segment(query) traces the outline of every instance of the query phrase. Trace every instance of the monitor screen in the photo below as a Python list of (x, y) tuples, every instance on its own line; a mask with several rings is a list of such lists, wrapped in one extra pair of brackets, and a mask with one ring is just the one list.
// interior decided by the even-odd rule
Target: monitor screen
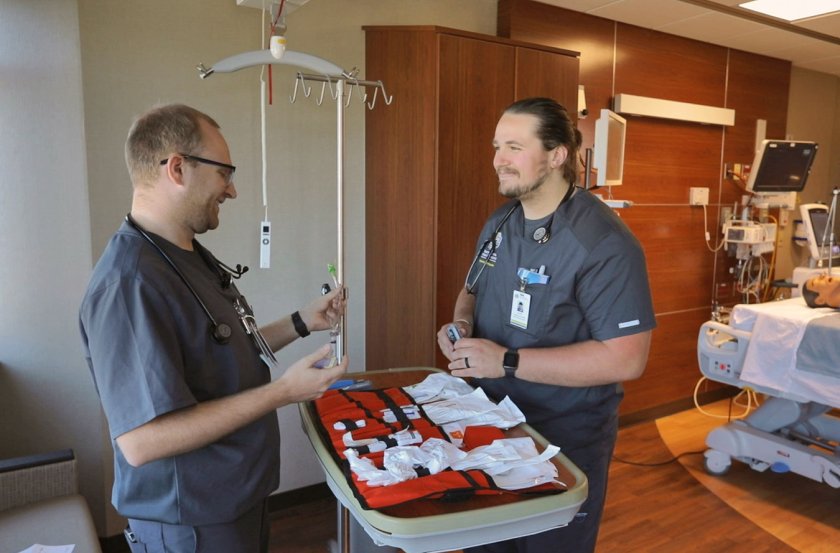
[(756, 193), (770, 193), (799, 192), (804, 188), (818, 148), (816, 142), (773, 140), (764, 140), (757, 152), (751, 168), (747, 184), (747, 189)]
[(610, 110), (602, 109), (595, 125), (594, 154), (594, 167), (597, 172), (596, 186), (612, 186), (621, 185), (623, 180), (623, 173), (626, 127), (626, 120)]
[(834, 238), (835, 242), (834, 247), (829, 250), (829, 246), (831, 246), (832, 233), (828, 226), (830, 213), (828, 207), (822, 204), (804, 204), (799, 206), (811, 258), (815, 260), (828, 259), (830, 250), (832, 252), (831, 257), (837, 257), (840, 250), (836, 244), (838, 237), (836, 233), (836, 222)]

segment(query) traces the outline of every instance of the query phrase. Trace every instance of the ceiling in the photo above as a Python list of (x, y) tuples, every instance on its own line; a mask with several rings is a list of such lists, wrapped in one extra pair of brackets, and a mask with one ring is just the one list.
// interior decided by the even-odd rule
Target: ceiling
[(616, 21), (731, 48), (791, 61), (794, 66), (833, 75), (840, 77), (840, 12), (793, 23), (765, 16), (737, 7), (742, 0), (537, 0), (544, 3)]

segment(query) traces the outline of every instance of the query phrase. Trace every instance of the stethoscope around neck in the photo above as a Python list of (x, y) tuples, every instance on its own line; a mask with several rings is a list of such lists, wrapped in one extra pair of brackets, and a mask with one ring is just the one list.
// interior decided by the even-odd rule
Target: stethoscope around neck
[[(133, 218), (130, 213), (124, 218), (146, 241), (150, 243), (166, 262), (175, 272), (186, 286), (201, 308), (210, 322), (210, 334), (215, 341), (220, 344), (227, 344), (232, 334), (231, 326), (223, 322), (217, 322), (208, 308), (187, 278), (171, 258)], [(219, 270), (222, 286), (226, 288), (230, 285), (231, 278), (239, 278), (249, 269), (240, 265), (233, 269), (213, 258), (212, 261)], [(199, 247), (199, 253), (207, 261), (206, 256)]]
[[(491, 256), (495, 253), (499, 238), (500, 233), (502, 228), (511, 216), (521, 205), (521, 201), (516, 201), (513, 206), (509, 209), (498, 223), (488, 239), (484, 242), (475, 255), (468, 270), (465, 282), (465, 288), (468, 294), (473, 294), (476, 285)], [(541, 226), (534, 231), (532, 238), (537, 244), (544, 244), (548, 242), (551, 237), (551, 218), (546, 225)], [(573, 196), (576, 187), (571, 183), (566, 192), (558, 205), (557, 209)]]

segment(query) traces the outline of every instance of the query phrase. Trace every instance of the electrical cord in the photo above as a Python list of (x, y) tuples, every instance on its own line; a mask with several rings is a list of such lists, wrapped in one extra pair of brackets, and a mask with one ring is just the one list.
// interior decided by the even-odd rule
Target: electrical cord
[[(727, 415), (716, 415), (705, 410), (700, 406), (698, 398), (698, 392), (701, 384), (708, 379), (704, 375), (698, 381), (695, 387), (693, 397), (695, 406), (701, 414), (714, 418), (723, 418), (729, 421), (746, 417), (751, 411), (759, 405), (757, 395), (751, 388), (745, 388), (738, 394), (730, 399)], [(612, 459), (623, 464), (644, 467), (654, 467), (663, 466), (677, 461), (683, 457), (691, 455), (699, 455), (704, 454), (706, 450), (696, 450), (683, 452), (663, 461), (647, 462), (633, 461), (622, 458), (614, 454)], [(744, 408), (744, 412), (737, 415), (732, 414), (732, 405), (737, 405)], [(739, 399), (746, 396), (746, 404), (739, 403)]]
[(704, 454), (706, 450), (701, 450), (697, 451), (689, 451), (681, 453), (667, 460), (659, 462), (640, 462), (623, 459), (615, 455), (611, 458), (615, 461), (628, 465), (644, 467), (654, 467), (663, 466), (677, 461), (681, 458), (690, 455), (697, 455)]

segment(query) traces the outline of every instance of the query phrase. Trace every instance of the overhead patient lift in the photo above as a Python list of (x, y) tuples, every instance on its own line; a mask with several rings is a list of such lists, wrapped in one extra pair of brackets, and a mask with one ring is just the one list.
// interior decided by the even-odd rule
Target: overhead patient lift
[[(197, 68), (200, 78), (204, 79), (216, 73), (228, 73), (251, 67), (270, 64), (280, 64), (300, 67), (314, 73), (297, 72), (293, 94), (289, 97), (292, 104), (296, 101), (300, 90), (307, 99), (312, 93), (312, 82), (321, 82), (322, 88), (315, 100), (319, 106), (325, 101), (325, 90), (329, 87), (329, 96), (336, 106), (337, 166), (336, 184), (337, 194), (337, 271), (335, 275), (336, 281), (344, 284), (344, 109), (349, 106), (355, 88), (359, 100), (366, 105), (368, 109), (373, 110), (380, 94), (385, 105), (390, 105), (393, 99), (386, 91), (382, 81), (358, 80), (356, 70), (346, 71), (333, 63), (313, 55), (294, 51), (285, 51), (280, 58), (267, 49), (240, 53), (221, 60), (209, 68), (200, 63)], [(349, 551), (350, 537), (350, 511), (339, 502), (338, 511), (338, 548), (343, 553)], [(347, 336), (346, 313), (340, 319), (334, 351), (337, 360), (343, 357)], [(373, 88), (372, 99), (365, 90)]]
[[(316, 73), (297, 72), (293, 94), (290, 97), (290, 102), (295, 103), (300, 89), (305, 97), (309, 98), (312, 92), (312, 86), (307, 82), (321, 82), (322, 87), (316, 101), (319, 106), (325, 101), (325, 89), (330, 89), (330, 99), (335, 102), (336, 109), (337, 163), (336, 187), (337, 191), (337, 258), (335, 279), (344, 284), (344, 108), (349, 107), (355, 88), (359, 99), (368, 109), (373, 110), (381, 91), (382, 101), (389, 106), (393, 98), (386, 93), (383, 81), (358, 80), (356, 69), (348, 71), (320, 57), (296, 51), (284, 51), (280, 57), (274, 56), (269, 49), (240, 53), (221, 60), (209, 68), (200, 63), (196, 68), (200, 78), (204, 79), (216, 73), (228, 73), (255, 66), (277, 64), (296, 66)], [(341, 318), (337, 334), (334, 355), (339, 361), (343, 356), (347, 334), (346, 313)], [(373, 89), (372, 99), (366, 91), (369, 87)]]
[[(801, 298), (734, 308), (752, 311), (742, 318), (743, 324), (729, 325), (710, 320), (702, 325), (698, 337), (698, 360), (701, 372), (711, 380), (754, 391), (768, 396), (758, 409), (744, 419), (733, 421), (710, 432), (706, 438), (705, 467), (710, 474), (721, 475), (728, 471), (733, 459), (747, 464), (756, 471), (792, 472), (840, 489), (840, 419), (827, 413), (840, 405), (834, 398), (840, 395), (840, 377), (833, 383), (822, 374), (813, 393), (806, 393), (809, 387), (797, 385), (796, 366), (787, 367), (770, 377), (755, 378), (752, 372), (744, 373), (745, 363), (756, 361), (754, 350), (748, 360), (748, 347), (762, 348), (756, 331), (762, 332), (769, 328), (765, 325), (757, 329), (757, 317), (774, 317), (781, 310), (787, 330), (808, 324), (805, 320), (819, 315), (819, 310), (808, 308)], [(840, 367), (831, 369), (840, 376)]]

